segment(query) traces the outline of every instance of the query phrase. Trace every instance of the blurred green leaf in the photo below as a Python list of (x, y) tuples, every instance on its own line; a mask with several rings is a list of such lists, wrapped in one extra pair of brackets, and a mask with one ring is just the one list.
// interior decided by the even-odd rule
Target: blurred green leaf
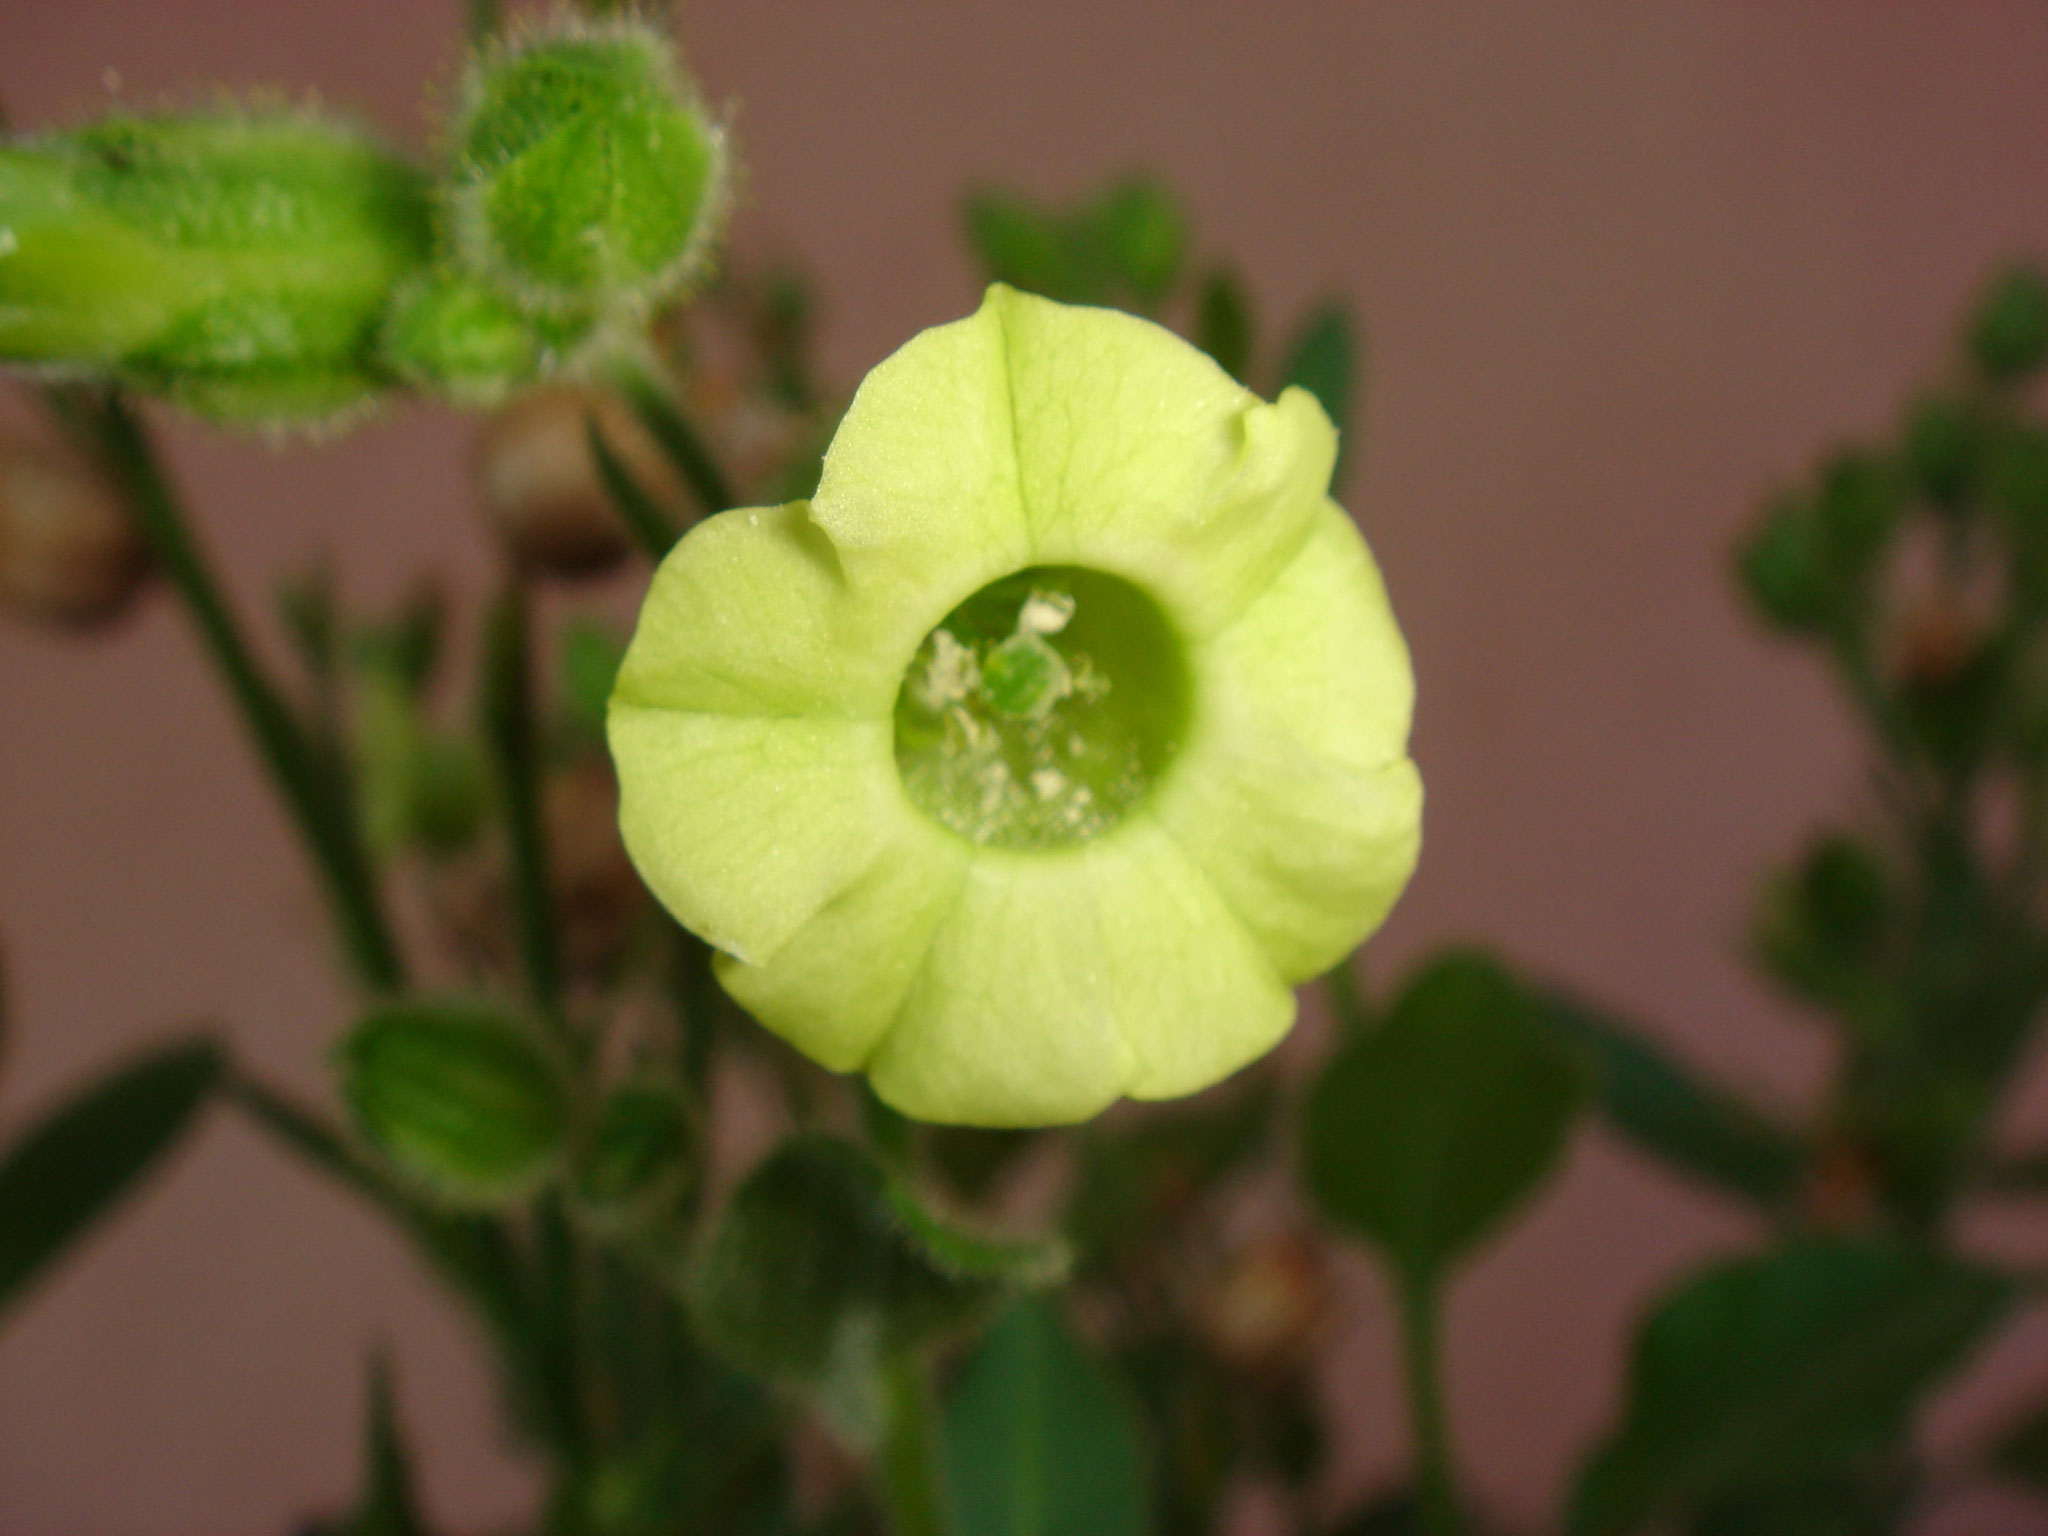
[(1076, 262), (1065, 227), (1060, 218), (1007, 191), (989, 189), (969, 194), (962, 207), (967, 237), (986, 278), (1062, 302), (1076, 303), (1099, 302), (1103, 295)]
[(1888, 965), (1902, 931), (1903, 903), (1893, 873), (1881, 851), (1865, 839), (1834, 831), (1811, 841), (1793, 872), (1773, 879), (1765, 888), (1754, 927), (1754, 950), (1760, 966), (1793, 996), (1841, 1013), (1870, 1031), (1885, 1028), (1899, 1007)]
[(399, 1421), (388, 1358), (380, 1351), (372, 1360), (365, 1430), (365, 1487), (356, 1509), (343, 1527), (346, 1536), (424, 1536), (426, 1526), (418, 1510), (411, 1457)]
[(1582, 1063), (1541, 1022), (1535, 1003), (1492, 959), (1476, 953), (1452, 953), (1434, 961), (1405, 989), (1382, 1026), (1345, 1044), (1330, 1061), (1308, 1097), (1303, 1137), (1307, 1185), (1328, 1218), (1376, 1243), (1404, 1276), (1430, 1284), (1529, 1197), (1558, 1163), (1588, 1085)]
[(1196, 313), (1193, 340), (1241, 384), (1249, 381), (1255, 345), (1251, 299), (1237, 270), (1226, 267), (1213, 271), (1202, 284)]
[(1016, 1304), (996, 1324), (965, 1363), (945, 1406), (943, 1425), (944, 1462), (954, 1536), (1141, 1536), (1146, 1529), (1146, 1485), (1139, 1431), (1130, 1407), (1101, 1366), (1087, 1354), (1050, 1300), (1034, 1298)]
[(1966, 1357), (2008, 1310), (2014, 1289), (1998, 1276), (1943, 1255), (1857, 1241), (1809, 1240), (1714, 1267), (1688, 1281), (1656, 1308), (1636, 1337), (1623, 1425), (1585, 1468), (1575, 1492), (1570, 1529), (1578, 1536), (1619, 1536), (1653, 1520), (1683, 1517), (1769, 1487), (1862, 1464), (1895, 1448), (1920, 1400)]
[(1753, 607), (1769, 624), (1789, 633), (1815, 633), (1825, 628), (1834, 611), (1833, 591), (1825, 559), (1824, 540), (1818, 518), (1809, 504), (1793, 496), (1772, 503), (1737, 551), (1737, 575)]
[(1594, 1066), (1596, 1098), (1604, 1120), (1646, 1152), (1705, 1185), (1771, 1207), (1784, 1206), (1798, 1193), (1805, 1155), (1798, 1138), (1724, 1087), (1704, 1079), (1649, 1042), (1646, 1036), (1563, 994), (1538, 987), (1533, 991), (1541, 1017), (1589, 1056)]
[(567, 1088), (556, 1065), (530, 1028), (491, 1003), (451, 998), (405, 1000), (380, 1006), (362, 1019), (336, 1048), (344, 1096), (364, 1137), (399, 1170), (436, 1198), (466, 1205), (493, 1206), (524, 1197), (553, 1172), (566, 1148), (570, 1114)]
[(1822, 469), (1815, 506), (1822, 536), (1838, 575), (1845, 579), (1859, 575), (1877, 559), (1895, 531), (1904, 507), (1903, 491), (1892, 465), (1877, 454), (1851, 449), (1834, 454)]
[(1112, 185), (1091, 208), (1086, 222), (1120, 285), (1127, 289), (1145, 308), (1155, 307), (1173, 286), (1183, 266), (1190, 241), (1189, 221), (1167, 187), (1149, 176), (1132, 176)]
[(0, 1316), (21, 1300), (44, 1271), (73, 1242), (109, 1213), (174, 1145), (220, 1079), (223, 1057), (212, 1042), (194, 1041), (159, 1050), (98, 1080), (66, 1101), (17, 1140), (0, 1160)]
[(990, 1240), (954, 1227), (925, 1212), (901, 1183), (863, 1150), (829, 1136), (807, 1134), (789, 1138), (750, 1173), (725, 1208), (698, 1266), (693, 1285), (696, 1309), (708, 1340), (732, 1360), (760, 1374), (823, 1394), (845, 1427), (857, 1429), (875, 1409), (873, 1373), (885, 1357), (991, 1313), (1019, 1289), (1050, 1283), (1064, 1271), (1064, 1253), (1054, 1244)]
[(1972, 360), (1987, 378), (2000, 383), (2016, 382), (2035, 371), (2048, 357), (2048, 282), (2034, 267), (2022, 265), (2010, 268), (1993, 279), (1984, 292), (1969, 325), (1968, 346)]
[(1340, 467), (1352, 437), (1352, 407), (1358, 376), (1356, 328), (1347, 305), (1340, 301), (1330, 301), (1310, 312), (1285, 350), (1279, 387), (1299, 386), (1314, 394), (1340, 435)]

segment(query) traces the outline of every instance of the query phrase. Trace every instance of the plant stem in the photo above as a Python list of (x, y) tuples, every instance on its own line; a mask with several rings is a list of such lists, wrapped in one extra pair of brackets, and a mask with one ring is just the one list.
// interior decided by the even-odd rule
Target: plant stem
[(616, 511), (643, 552), (658, 564), (675, 544), (678, 534), (670, 518), (651, 493), (641, 486), (605, 439), (595, 416), (585, 418), (585, 432), (591, 455)]
[(917, 1356), (907, 1351), (896, 1355), (885, 1364), (886, 1422), (879, 1460), (893, 1536), (946, 1536), (948, 1527), (942, 1501), (934, 1416), (925, 1371)]
[(740, 505), (739, 497), (695, 427), (689, 422), (666, 389), (646, 371), (630, 365), (620, 371), (614, 383), (675, 466), (707, 516)]
[[(140, 421), (118, 395), (110, 394), (84, 414), (103, 461), (125, 491), (157, 563), (179, 595), (255, 741), (259, 754), (290, 811), (321, 875), (350, 961), (363, 981), (377, 991), (397, 990), (403, 983), (403, 966), (384, 916), (373, 869), (334, 776), (323, 765), (306, 732), (261, 669), (208, 565)], [(70, 404), (59, 406), (75, 422), (82, 414)]]
[(1440, 1290), (1435, 1275), (1403, 1273), (1398, 1280), (1406, 1391), (1423, 1528), (1427, 1536), (1462, 1536), (1463, 1524), (1451, 1468), (1448, 1427), (1443, 1398), (1439, 1344), (1441, 1331)]
[(550, 1027), (566, 1038), (568, 1030), (561, 1009), (561, 970), (540, 804), (539, 745), (534, 710), (528, 599), (523, 585), (515, 575), (494, 605), (488, 618), (482, 712), (503, 799), (511, 855), (517, 920), (527, 985), (534, 1006)]

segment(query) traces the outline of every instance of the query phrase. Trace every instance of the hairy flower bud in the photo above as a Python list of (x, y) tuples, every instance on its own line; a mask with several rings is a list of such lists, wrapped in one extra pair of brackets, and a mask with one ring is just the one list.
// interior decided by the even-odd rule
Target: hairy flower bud
[(146, 548), (133, 520), (112, 489), (93, 469), (56, 447), (26, 438), (0, 435), (0, 601), (44, 622), (83, 628), (110, 622), (124, 612), (147, 570)]
[(426, 186), (416, 171), (352, 130), (306, 112), (217, 110), (198, 114), (111, 118), (79, 130), (0, 147), (0, 359), (117, 377), (218, 419), (277, 423), (329, 416), (367, 401), (384, 383), (376, 339), (391, 290), (427, 258), (431, 224)]
[(643, 1079), (615, 1088), (602, 1102), (575, 1161), (572, 1186), (585, 1212), (607, 1223), (652, 1215), (685, 1190), (692, 1175), (693, 1120), (688, 1100), (674, 1085)]
[(566, 1088), (539, 1042), (520, 1022), (483, 1003), (447, 1000), (400, 1002), (380, 1008), (357, 1025), (340, 1047), (344, 1093), (363, 1136), (405, 1173), (441, 1197), (468, 1204), (492, 1204), (526, 1194), (553, 1170), (568, 1140), (569, 1106)]
[(699, 269), (725, 213), (726, 154), (723, 131), (704, 111), (663, 37), (643, 25), (621, 21), (604, 24), (570, 23), (513, 37), (483, 54), (471, 71), (454, 136), (455, 165), (447, 200), (457, 260), (529, 309), (617, 311), (669, 298)]
[(543, 358), (539, 339), (524, 313), (498, 291), (469, 274), (433, 268), (418, 275), (395, 295), (380, 341), (386, 363), (406, 384), (441, 393), (463, 403), (489, 403), (537, 375)]

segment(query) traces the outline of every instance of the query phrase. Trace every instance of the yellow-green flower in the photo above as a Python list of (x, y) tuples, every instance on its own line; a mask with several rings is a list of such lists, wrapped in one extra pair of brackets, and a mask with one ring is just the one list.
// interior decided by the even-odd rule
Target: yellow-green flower
[(975, 316), (921, 334), (867, 377), (835, 439), (811, 502), (719, 514), (691, 532), (660, 568), (613, 696), (610, 724), (627, 845), (647, 882), (683, 923), (718, 948), (722, 984), (767, 1026), (832, 1070), (865, 1070), (883, 1099), (919, 1119), (987, 1125), (1052, 1124), (1087, 1118), (1121, 1096), (1165, 1099), (1208, 1086), (1275, 1045), (1294, 1019), (1292, 985), (1332, 965), (1378, 924), (1406, 881), (1419, 847), (1420, 784), (1405, 751), (1413, 691), (1407, 655), (1366, 545), (1327, 493), (1336, 435), (1311, 395), (1293, 388), (1268, 405), (1167, 330), (1120, 313), (1062, 306), (995, 286)]

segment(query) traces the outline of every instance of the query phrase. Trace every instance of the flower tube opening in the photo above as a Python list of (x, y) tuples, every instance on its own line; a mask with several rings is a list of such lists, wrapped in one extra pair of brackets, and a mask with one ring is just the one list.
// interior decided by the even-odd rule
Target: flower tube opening
[(973, 843), (1008, 848), (1053, 848), (1090, 839), (1120, 822), (1151, 791), (1172, 761), (1186, 732), (1190, 689), (1183, 643), (1158, 605), (1144, 591), (1114, 574), (1073, 566), (1041, 566), (1002, 577), (961, 602), (926, 638), (905, 672), (895, 711), (895, 758), (908, 797), (924, 814)]

